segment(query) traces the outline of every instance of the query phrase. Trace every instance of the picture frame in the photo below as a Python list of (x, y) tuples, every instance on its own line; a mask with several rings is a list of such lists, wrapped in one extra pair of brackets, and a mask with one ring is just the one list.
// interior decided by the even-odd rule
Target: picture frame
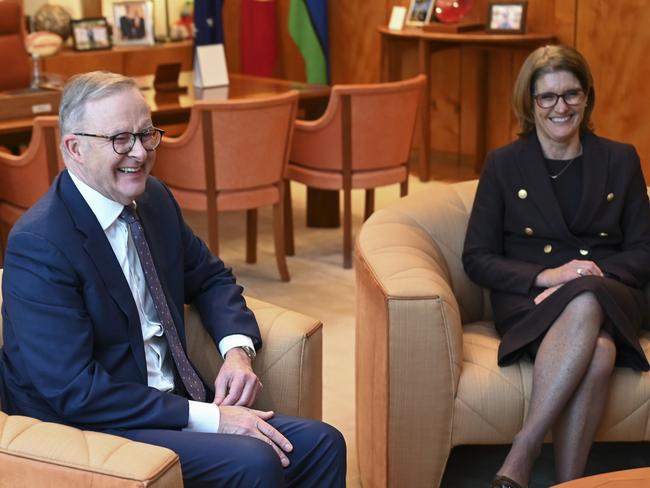
[(75, 51), (87, 51), (111, 49), (112, 45), (107, 19), (104, 17), (97, 17), (93, 18), (88, 18), (73, 20), (71, 22), (71, 28), (74, 46)]
[(436, 0), (411, 0), (406, 17), (405, 25), (410, 26), (422, 26), (428, 24), (430, 21), (434, 5)]
[(487, 32), (496, 33), (502, 33), (522, 34), (526, 32), (526, 18), (528, 1), (491, 1), (488, 6), (488, 11), (486, 29)]
[(153, 45), (155, 41), (154, 32), (153, 0), (130, 0), (128, 1), (117, 1), (113, 2), (114, 27), (113, 32), (113, 42), (117, 45), (130, 45), (134, 44), (147, 45)]

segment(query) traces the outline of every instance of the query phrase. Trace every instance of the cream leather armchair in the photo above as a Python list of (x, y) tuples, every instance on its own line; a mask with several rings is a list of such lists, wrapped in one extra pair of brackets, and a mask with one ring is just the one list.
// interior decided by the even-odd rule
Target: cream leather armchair
[[(509, 444), (521, 426), (527, 411), (532, 381), (532, 364), (524, 361), (504, 368), (497, 367), (498, 336), (493, 325), (488, 292), (475, 284), (465, 275), (461, 261), (464, 237), (477, 183), (472, 181), (454, 184), (438, 184), (433, 188), (404, 198), (390, 207), (377, 212), (363, 225), (356, 247), (357, 305), (356, 358), (357, 441), (361, 479), (364, 487), (434, 487), (440, 484), (449, 452), (454, 446), (473, 444)], [(601, 441), (650, 441), (650, 375), (617, 368), (610, 391), (610, 398), (597, 437)], [(650, 354), (650, 333), (646, 330), (640, 339), (646, 354)]]
[[(21, 416), (10, 416), (0, 411), (0, 487), (68, 486), (102, 488), (151, 487), (160, 488), (183, 487), (180, 464), (176, 454), (168, 449), (131, 441), (115, 436), (82, 430), (58, 424), (41, 422), (35, 419)], [(322, 411), (322, 324), (315, 319), (253, 299), (248, 298), (247, 302), (257, 317), (265, 344), (255, 360), (254, 369), (265, 386), (257, 403), (257, 408), (273, 410), (287, 414), (320, 419)], [(203, 378), (214, 378), (220, 363), (216, 348), (201, 326), (197, 312), (189, 306), (186, 311), (186, 323), (190, 356)], [(0, 316), (0, 347), (2, 344), (2, 320)], [(3, 274), (0, 268), (0, 283)]]

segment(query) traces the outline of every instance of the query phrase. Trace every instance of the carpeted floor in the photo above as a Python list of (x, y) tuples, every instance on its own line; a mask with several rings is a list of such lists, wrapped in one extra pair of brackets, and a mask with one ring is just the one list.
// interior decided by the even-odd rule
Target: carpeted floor
[[(258, 262), (250, 265), (245, 262), (245, 217), (243, 212), (224, 213), (220, 215), (221, 257), (234, 271), (247, 294), (318, 318), (324, 323), (324, 342), (323, 415), (325, 420), (339, 428), (345, 436), (348, 447), (348, 487), (354, 488), (360, 487), (355, 438), (354, 341), (354, 318), (355, 308), (354, 271), (342, 269), (342, 233), (340, 229), (315, 229), (305, 227), (305, 188), (295, 183), (292, 188), (293, 195), (296, 255), (287, 259), (292, 282), (286, 283), (280, 282), (275, 264), (270, 209), (261, 209), (259, 217)], [(506, 455), (508, 446), (463, 446), (453, 450), (441, 486), (449, 488), (465, 488), (486, 487)], [(650, 447), (643, 444), (608, 444), (595, 445), (588, 468), (590, 474), (650, 465)], [(531, 487), (548, 487), (553, 482), (553, 459), (551, 446), (545, 446), (533, 474)], [(471, 171), (449, 165), (432, 167), (434, 180), (455, 181), (475, 177)], [(205, 214), (197, 212), (185, 212), (188, 222), (198, 234), (205, 238), (208, 234)], [(376, 207), (381, 208), (399, 198), (399, 189), (397, 185), (377, 190)], [(353, 196), (354, 232), (355, 236), (362, 222), (363, 206), (363, 193), (354, 191)], [(410, 193), (423, 190), (428, 186), (411, 176)]]

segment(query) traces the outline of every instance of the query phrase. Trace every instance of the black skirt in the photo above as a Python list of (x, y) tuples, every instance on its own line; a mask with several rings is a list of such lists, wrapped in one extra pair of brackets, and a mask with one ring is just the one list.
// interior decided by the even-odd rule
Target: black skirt
[(583, 276), (568, 282), (539, 304), (535, 306), (533, 299), (544, 288), (534, 289), (529, 297), (521, 296), (509, 296), (509, 301), (519, 302), (515, 313), (496, 326), (502, 338), (498, 354), (498, 362), (500, 366), (508, 365), (524, 357), (528, 357), (534, 360), (537, 350), (548, 330), (571, 300), (583, 292), (591, 292), (597, 299), (605, 315), (603, 327), (613, 338), (617, 349), (616, 365), (648, 372), (650, 366), (638, 340), (639, 331), (646, 322), (647, 305), (643, 291), (629, 286), (617, 280), (607, 277)]

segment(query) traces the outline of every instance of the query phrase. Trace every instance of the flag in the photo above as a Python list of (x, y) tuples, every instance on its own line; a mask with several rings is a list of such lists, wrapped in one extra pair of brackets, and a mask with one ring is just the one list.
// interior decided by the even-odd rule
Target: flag
[(272, 77), (277, 58), (276, 8), (276, 0), (242, 0), (241, 23), (241, 72), (246, 74)]
[(288, 23), (289, 33), (299, 49), (305, 62), (307, 82), (312, 83), (326, 84), (330, 81), (329, 58), (328, 25), (327, 16), (327, 0), (291, 0)]
[(195, 44), (195, 46), (211, 44), (224, 44), (224, 37), (222, 11), (222, 0), (195, 0), (194, 5)]

